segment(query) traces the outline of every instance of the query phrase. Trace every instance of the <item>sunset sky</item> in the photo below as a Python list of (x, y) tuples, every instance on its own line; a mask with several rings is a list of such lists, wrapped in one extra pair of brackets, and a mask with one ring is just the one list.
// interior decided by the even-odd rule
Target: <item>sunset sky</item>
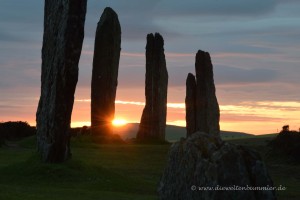
[[(90, 125), (90, 87), (95, 33), (97, 24), (104, 8), (108, 6), (112, 7), (118, 14), (122, 30), (122, 43), (116, 104), (116, 118), (124, 119), (130, 122), (139, 122), (144, 105), (145, 57), (146, 34), (153, 32), (158, 32), (164, 37), (167, 68), (169, 73), (168, 106), (167, 123), (184, 126), (185, 122), (185, 110), (184, 106), (185, 92), (185, 80), (189, 72), (194, 73), (195, 54), (198, 49), (210, 52), (214, 68), (214, 77), (216, 85), (216, 90), (221, 112), (221, 130), (240, 131), (255, 134), (272, 133), (277, 132), (284, 124), (289, 124), (291, 129), (299, 130), (300, 124), (300, 0), (162, 0), (88, 0), (88, 4), (85, 28), (85, 37), (79, 67), (79, 79), (76, 90), (72, 119), (72, 126)], [(0, 0), (0, 121), (28, 121), (31, 125), (35, 125), (35, 115), (40, 93), (41, 55), (43, 28), (43, 0)]]

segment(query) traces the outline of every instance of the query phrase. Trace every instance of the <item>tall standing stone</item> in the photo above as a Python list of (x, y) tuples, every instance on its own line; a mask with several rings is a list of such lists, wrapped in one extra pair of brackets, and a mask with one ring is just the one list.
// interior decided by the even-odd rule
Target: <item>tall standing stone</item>
[(121, 29), (117, 14), (112, 9), (108, 7), (104, 9), (104, 11), (97, 26), (94, 50), (93, 66), (91, 88), (91, 134), (99, 136), (106, 136), (113, 133), (112, 126), (112, 120), (114, 119), (115, 109), (115, 103), (116, 91), (118, 82), (117, 81), (119, 64), (121, 45)]
[(194, 132), (197, 131), (205, 132), (210, 134), (219, 135), (220, 130), (219, 123), (220, 114), (219, 107), (215, 92), (215, 88), (213, 74), (213, 67), (209, 53), (199, 50), (196, 55), (196, 60), (195, 64), (196, 72), (196, 82), (193, 80), (194, 78), (192, 74), (188, 75), (186, 87), (186, 113), (187, 133), (187, 137)]
[(196, 60), (195, 64), (197, 84), (196, 89), (196, 122), (198, 127), (197, 130), (211, 134), (219, 134), (220, 130), (219, 123), (220, 114), (218, 102), (215, 93), (215, 87), (213, 75), (213, 67), (209, 53), (199, 50), (196, 55)]
[(42, 55), (41, 95), (36, 116), (37, 126), (37, 136), (38, 150), (44, 162), (61, 162), (65, 160), (70, 156), (69, 141), (70, 140), (69, 133), (72, 109), (73, 110), (74, 94), (78, 78), (78, 65), (80, 57), (84, 35), (84, 28), (87, 0), (45, 0), (44, 15), (44, 29)]
[[(230, 200), (229, 199), (254, 199), (258, 200), (271, 199), (276, 199), (275, 190), (272, 190), (273, 186), (273, 182), (269, 175), (266, 167), (258, 152), (256, 152), (242, 146), (232, 144), (222, 141), (219, 134), (219, 108), (215, 93), (215, 89), (213, 77), (213, 71), (210, 57), (208, 52), (198, 51), (196, 58), (196, 82), (193, 74), (188, 74), (186, 85), (186, 103), (187, 139), (182, 139), (172, 145), (169, 152), (167, 165), (160, 180), (158, 189), (159, 199), (164, 200), (201, 199), (205, 200), (218, 199)], [(249, 190), (249, 188), (265, 188), (267, 187), (271, 190)], [(241, 188), (232, 189), (234, 185)]]
[(196, 80), (194, 75), (190, 73), (189, 72), (186, 82), (186, 97), (185, 101), (186, 115), (186, 122), (187, 136), (189, 136), (197, 130), (196, 121), (196, 98)]
[(167, 94), (168, 78), (168, 74), (166, 66), (166, 62), (164, 52), (164, 41), (162, 37), (159, 33), (155, 33), (155, 35), (151, 34), (147, 34), (146, 57), (146, 74), (145, 89), (146, 103), (141, 119), (137, 136), (137, 140), (165, 140), (166, 113), (167, 107)]

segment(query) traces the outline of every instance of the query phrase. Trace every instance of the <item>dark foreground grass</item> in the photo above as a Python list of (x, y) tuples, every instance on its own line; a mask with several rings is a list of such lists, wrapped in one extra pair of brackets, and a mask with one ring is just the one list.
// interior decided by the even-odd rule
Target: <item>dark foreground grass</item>
[(91, 142), (90, 138), (86, 137), (74, 139), (72, 146), (72, 151), (73, 155), (72, 159), (62, 164), (44, 164), (40, 162), (35, 150), (35, 145), (34, 138), (26, 139), (18, 143), (20, 145), (13, 147), (7, 147), (0, 149), (0, 199), (7, 200), (13, 199), (32, 200), (39, 199), (43, 200), (52, 199), (62, 200), (103, 199), (157, 199), (156, 190), (160, 175), (164, 166), (169, 145), (98, 145)]
[[(143, 200), (150, 199), (157, 199), (157, 195), (156, 191), (161, 174), (166, 163), (166, 159), (169, 145), (136, 145), (132, 144), (112, 145), (100, 145), (93, 143), (92, 139), (88, 137), (78, 137), (72, 140), (72, 151), (73, 155), (72, 159), (62, 164), (44, 164), (40, 162), (35, 150), (35, 139), (31, 137), (18, 142), (17, 145), (12, 145), (9, 147), (0, 148), (0, 200), (54, 200), (83, 200), (88, 199), (98, 200), (139, 199)], [(300, 195), (299, 166), (287, 163), (285, 156), (275, 156), (271, 154), (265, 144), (270, 138), (251, 138), (240, 140), (232, 140), (233, 143), (245, 145), (258, 150), (266, 161), (271, 175), (274, 181), (276, 186), (281, 185), (287, 187), (286, 191), (277, 192), (279, 199), (299, 199)]]

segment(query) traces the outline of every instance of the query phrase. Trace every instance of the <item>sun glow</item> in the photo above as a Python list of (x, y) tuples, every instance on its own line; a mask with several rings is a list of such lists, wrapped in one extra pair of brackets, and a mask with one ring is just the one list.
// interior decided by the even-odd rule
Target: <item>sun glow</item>
[(113, 126), (123, 126), (127, 124), (127, 121), (123, 119), (114, 119), (112, 122)]

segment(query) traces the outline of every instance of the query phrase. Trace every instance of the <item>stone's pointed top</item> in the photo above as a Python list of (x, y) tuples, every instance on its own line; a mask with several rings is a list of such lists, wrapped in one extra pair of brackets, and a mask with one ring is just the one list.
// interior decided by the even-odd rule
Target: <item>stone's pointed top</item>
[(204, 54), (209, 52), (207, 52), (202, 50), (198, 50), (197, 54)]
[(195, 81), (195, 77), (192, 73), (188, 73), (187, 79), (187, 83), (189, 80), (193, 80), (194, 79)]
[(103, 12), (103, 14), (108, 14), (114, 16), (118, 16), (116, 12), (111, 8), (110, 7), (106, 7)]
[(155, 37), (157, 40), (161, 40), (163, 42), (164, 41), (162, 36), (158, 33), (156, 31), (155, 36)]
[(196, 87), (196, 76), (191, 73), (188, 73), (188, 75), (186, 81), (186, 86), (189, 86), (187, 85), (194, 87)]
[(210, 59), (211, 60), (209, 52), (201, 51), (203, 50), (198, 50), (198, 52), (196, 54), (196, 62), (202, 61), (203, 63), (206, 59), (207, 60), (210, 62), (211, 62)]
[(164, 39), (159, 33), (155, 33), (155, 37), (156, 41), (158, 41), (160, 45), (161, 43), (161, 46), (164, 46)]
[(204, 51), (200, 50), (199, 49), (196, 55), (196, 56), (199, 55), (197, 56), (205, 55), (209, 55), (209, 52)]
[(163, 42), (164, 41), (162, 36), (158, 33), (156, 32), (155, 34), (151, 33), (147, 34), (147, 39), (152, 39), (159, 40)]
[[(97, 30), (100, 27), (105, 26), (117, 28), (120, 32), (121, 31), (120, 24), (117, 13), (111, 8), (110, 7), (106, 7), (103, 12), (98, 23), (98, 25)], [(105, 25), (106, 24), (108, 25)]]
[(147, 34), (147, 45), (149, 44), (153, 45), (151, 44), (155, 43), (155, 46), (159, 47), (157, 48), (161, 48), (163, 49), (164, 44), (164, 40), (162, 36), (158, 33), (156, 32), (155, 34), (151, 33)]
[(147, 33), (147, 42), (151, 40), (154, 40), (154, 36), (153, 33), (149, 33), (148, 35)]

